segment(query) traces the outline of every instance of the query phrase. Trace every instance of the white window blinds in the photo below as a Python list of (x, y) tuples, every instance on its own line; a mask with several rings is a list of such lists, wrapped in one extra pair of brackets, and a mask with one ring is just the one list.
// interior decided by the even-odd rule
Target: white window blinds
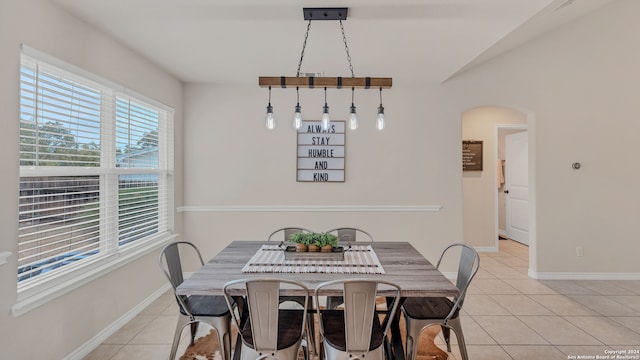
[(138, 244), (156, 240), (158, 236), (170, 231), (168, 208), (170, 200), (170, 167), (172, 156), (172, 111), (96, 77), (54, 65), (23, 53), (21, 58), (20, 139), (20, 189), (18, 255), (18, 285), (66, 273), (99, 260), (113, 258)]

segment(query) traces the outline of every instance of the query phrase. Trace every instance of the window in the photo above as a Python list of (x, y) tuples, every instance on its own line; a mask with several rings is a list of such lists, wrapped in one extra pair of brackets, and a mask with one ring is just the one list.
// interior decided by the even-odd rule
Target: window
[(146, 246), (166, 240), (172, 228), (169, 212), (171, 202), (172, 136), (173, 111), (169, 108), (31, 49), (21, 55), (20, 92), (20, 165), (18, 261), (17, 281), (19, 291), (58, 278), (85, 272), (88, 266), (104, 266)]

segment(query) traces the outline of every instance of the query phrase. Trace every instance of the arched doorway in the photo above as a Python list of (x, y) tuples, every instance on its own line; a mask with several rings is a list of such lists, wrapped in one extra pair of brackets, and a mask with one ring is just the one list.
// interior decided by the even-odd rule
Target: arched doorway
[(529, 233), (528, 241), (529, 249), (529, 274), (535, 273), (535, 164), (534, 119), (533, 114), (513, 108), (500, 106), (482, 106), (465, 111), (462, 115), (462, 141), (473, 141), (482, 143), (482, 170), (463, 171), (463, 236), (465, 242), (483, 252), (497, 252), (499, 248), (499, 240), (501, 233), (501, 223), (501, 206), (507, 199), (505, 184), (500, 182), (500, 172), (504, 155), (504, 148), (500, 149), (502, 137), (509, 133), (527, 130), (528, 146), (527, 163), (529, 188), (527, 192), (529, 201), (525, 224)]

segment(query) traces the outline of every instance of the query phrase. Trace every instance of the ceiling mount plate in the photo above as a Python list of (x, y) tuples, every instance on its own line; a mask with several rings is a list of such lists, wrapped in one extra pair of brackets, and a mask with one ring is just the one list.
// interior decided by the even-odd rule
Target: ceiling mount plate
[(348, 8), (344, 7), (345, 8), (303, 8), (304, 20), (347, 20)]

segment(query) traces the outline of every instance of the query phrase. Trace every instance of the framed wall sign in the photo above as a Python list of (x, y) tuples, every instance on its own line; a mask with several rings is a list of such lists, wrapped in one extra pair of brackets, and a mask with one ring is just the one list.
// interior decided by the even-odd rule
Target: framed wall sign
[(483, 171), (483, 141), (469, 140), (463, 140), (462, 145), (462, 159), (463, 171)]
[(297, 182), (345, 182), (345, 121), (331, 121), (329, 130), (322, 130), (320, 121), (303, 121), (302, 125), (297, 134)]

